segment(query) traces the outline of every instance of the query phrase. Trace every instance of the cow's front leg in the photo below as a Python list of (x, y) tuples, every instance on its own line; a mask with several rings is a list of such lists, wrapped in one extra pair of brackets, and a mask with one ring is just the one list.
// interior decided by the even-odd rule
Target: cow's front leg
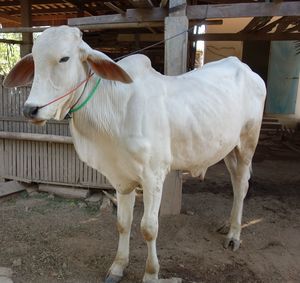
[(115, 259), (112, 265), (109, 270), (105, 283), (117, 283), (122, 279), (124, 270), (127, 266), (129, 262), (129, 246), (131, 226), (133, 217), (133, 211), (135, 200), (135, 191), (131, 192), (131, 193), (124, 195), (117, 193), (118, 206), (117, 211), (117, 226), (119, 234), (119, 238), (118, 249)]
[(148, 255), (146, 263), (145, 272), (143, 279), (143, 282), (147, 282), (154, 279), (158, 279), (159, 265), (156, 249), (156, 240), (158, 232), (158, 217), (161, 200), (162, 192), (162, 183), (154, 186), (144, 187), (143, 193), (144, 207), (144, 214), (141, 223), (141, 231), (148, 248)]

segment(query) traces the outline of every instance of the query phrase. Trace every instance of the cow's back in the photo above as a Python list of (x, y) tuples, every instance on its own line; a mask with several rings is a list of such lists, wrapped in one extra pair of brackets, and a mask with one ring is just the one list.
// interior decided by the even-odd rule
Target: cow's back
[(193, 171), (190, 167), (199, 166), (197, 170), (201, 171), (215, 163), (224, 158), (239, 142), (241, 134), (246, 125), (260, 125), (263, 111), (265, 95), (266, 92), (264, 83), (260, 77), (256, 74), (246, 65), (242, 63), (236, 58), (231, 57), (216, 62), (205, 65), (202, 69), (192, 71), (183, 75), (174, 78), (170, 77), (167, 78), (168, 99), (167, 107), (169, 114), (169, 118), (171, 137), (171, 149), (173, 162), (172, 169), (185, 169)]

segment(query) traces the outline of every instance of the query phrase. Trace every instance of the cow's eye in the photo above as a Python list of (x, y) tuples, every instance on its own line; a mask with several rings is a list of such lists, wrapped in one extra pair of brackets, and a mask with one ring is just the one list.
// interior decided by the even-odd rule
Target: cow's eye
[(62, 57), (59, 61), (59, 63), (67, 62), (70, 58), (71, 57)]

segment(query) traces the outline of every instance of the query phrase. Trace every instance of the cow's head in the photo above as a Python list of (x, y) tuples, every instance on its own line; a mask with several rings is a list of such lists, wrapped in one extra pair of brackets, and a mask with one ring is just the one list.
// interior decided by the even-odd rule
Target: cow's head
[(63, 26), (46, 29), (37, 39), (32, 50), (32, 54), (27, 55), (18, 62), (6, 77), (3, 83), (5, 87), (15, 87), (27, 85), (32, 83), (31, 92), (24, 106), (24, 115), (32, 121), (38, 124), (53, 118), (59, 120), (63, 119), (82, 91), (84, 86), (80, 87), (78, 91), (45, 107), (41, 107), (68, 92), (76, 86), (87, 77), (90, 69), (99, 76), (105, 79), (119, 81), (124, 83), (128, 83), (132, 82), (130, 76), (119, 66), (104, 54), (89, 47), (82, 39), (80, 29)]

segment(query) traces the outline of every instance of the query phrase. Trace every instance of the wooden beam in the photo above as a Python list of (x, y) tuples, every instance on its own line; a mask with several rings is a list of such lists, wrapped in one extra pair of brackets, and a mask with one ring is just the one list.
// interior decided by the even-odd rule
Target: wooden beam
[(89, 8), (86, 7), (82, 1), (74, 0), (63, 0), (63, 2), (72, 4), (73, 5), (77, 8), (79, 13), (83, 12), (84, 11), (88, 12), (91, 16), (94, 16), (95, 14), (95, 12)]
[(43, 192), (47, 192), (47, 193), (56, 195), (61, 197), (75, 199), (84, 199), (89, 197), (90, 195), (90, 191), (85, 189), (80, 189), (76, 188), (76, 189), (66, 186), (61, 186), (45, 184), (39, 184), (38, 189), (39, 191)]
[[(151, 30), (153, 26), (154, 27), (161, 27), (163, 26), (163, 22), (159, 23), (159, 22), (155, 23), (151, 22), (151, 23), (134, 24), (134, 23), (127, 24), (121, 25), (123, 24), (105, 24), (85, 25), (79, 26), (77, 27), (83, 30), (99, 30), (108, 28), (115, 29), (119, 28), (120, 29), (130, 28), (141, 27), (145, 27)], [(15, 26), (17, 27), (8, 27), (0, 28), (0, 33), (25, 33), (27, 32), (32, 33), (37, 32), (41, 32), (48, 28), (48, 27), (43, 26), (27, 27), (21, 27)], [(209, 20), (211, 21), (206, 21), (202, 24), (207, 25), (222, 25), (223, 21), (221, 20)], [(192, 22), (193, 24), (197, 24), (197, 22)]]
[[(63, 4), (67, 2), (64, 0), (57, 0), (53, 1), (49, 0), (32, 0), (32, 5), (37, 5), (46, 4), (44, 5), (51, 4)], [(12, 0), (4, 1), (2, 0), (1, 2), (1, 6), (7, 7), (20, 6), (20, 0)]]
[(282, 2), (280, 3), (245, 3), (231, 4), (209, 5), (199, 5), (187, 6), (187, 15), (189, 19), (200, 19), (207, 18), (205, 19), (218, 18), (228, 18), (251, 17), (278, 16), (300, 16), (300, 2)]
[(160, 5), (161, 8), (163, 8), (167, 5), (168, 1), (169, 0), (161, 0)]
[(97, 30), (114, 29), (141, 28), (146, 28), (153, 27), (151, 28), (158, 27), (163, 27), (163, 22), (140, 22), (136, 23), (115, 23), (103, 24), (86, 25), (82, 25), (76, 26), (82, 30)]
[(10, 139), (17, 140), (36, 141), (45, 142), (62, 143), (73, 144), (72, 138), (71, 137), (55, 135), (27, 133), (15, 132), (6, 132), (0, 131), (0, 139)]
[(116, 14), (112, 15), (107, 15), (88, 17), (68, 19), (68, 24), (72, 26), (82, 25), (99, 24), (116, 24), (120, 23), (123, 24), (130, 23), (153, 22), (163, 22), (165, 17), (167, 16), (167, 12), (165, 9), (157, 8), (151, 9), (128, 9), (125, 15)]
[(19, 24), (21, 20), (20, 18), (13, 16), (7, 14), (3, 12), (0, 12), (0, 20), (2, 21), (4, 20), (5, 22), (9, 22), (18, 23)]
[[(300, 2), (283, 2), (281, 3), (242, 3), (236, 4), (214, 5), (195, 5), (186, 7), (188, 20), (195, 20), (219, 18), (257, 17), (274, 16), (300, 16)], [(125, 16), (121, 15), (109, 15), (89, 17), (77, 18), (69, 19), (68, 23), (73, 26), (76, 25), (104, 24), (115, 23), (133, 23), (145, 21), (152, 22), (163, 21), (166, 16), (168, 11), (163, 8), (154, 8), (150, 9), (127, 9)]]
[(120, 14), (124, 15), (126, 12), (117, 6), (110, 2), (104, 2), (104, 5), (111, 9), (112, 10)]
[(274, 17), (254, 17), (242, 31), (247, 32), (258, 30), (260, 28), (261, 28), (271, 21), (271, 19)]
[(193, 35), (189, 35), (189, 39), (193, 41), (203, 40), (204, 41), (235, 41), (256, 40), (272, 41), (279, 40), (277, 41), (286, 40), (300, 40), (300, 34), (299, 32), (295, 33), (286, 33), (288, 32), (280, 33), (265, 33), (254, 32), (250, 33), (236, 33), (232, 34), (228, 33), (221, 33), (205, 34)]
[[(178, 75), (186, 72), (187, 62), (187, 53), (188, 33), (184, 32), (179, 36), (175, 37), (170, 40), (165, 41), (164, 73), (167, 75)], [(182, 199), (182, 176), (180, 171), (172, 171), (167, 176), (164, 183), (160, 213), (162, 215), (175, 215), (180, 214)], [(171, 11), (168, 17), (165, 18), (165, 39), (168, 39), (175, 35), (188, 29), (189, 23), (186, 13), (185, 8), (172, 13)], [(186, 0), (169, 0), (169, 9), (178, 6), (183, 6), (186, 4)]]
[(70, 18), (74, 18), (75, 16), (75, 14), (57, 14), (53, 15), (49, 14), (51, 15), (38, 15), (32, 16), (32, 21), (51, 21), (68, 20)]
[(154, 6), (151, 0), (128, 0), (130, 4), (134, 7), (139, 8), (150, 8), (154, 7)]
[(23, 42), (24, 41), (17, 40), (3, 39), (0, 38), (0, 43), (13, 44), (22, 44)]
[[(285, 26), (286, 28), (290, 25), (296, 25), (300, 24), (300, 18), (298, 17), (281, 17), (281, 18), (274, 21), (262, 27), (257, 29), (258, 32), (269, 32), (273, 30), (276, 26), (276, 32), (279, 31), (279, 32), (283, 31), (282, 27)], [(281, 26), (280, 28), (278, 27)]]
[(32, 33), (37, 32), (41, 32), (48, 28), (49, 27), (33, 27), (35, 28), (29, 27), (7, 27), (5, 28), (0, 28), (0, 33), (28, 33), (26, 32)]
[(162, 198), (160, 210), (160, 215), (176, 215), (180, 214), (182, 201), (182, 176), (180, 172), (178, 171), (171, 171), (167, 176), (164, 183), (163, 193)]
[[(21, 25), (25, 27), (31, 27), (32, 25), (31, 3), (33, 1), (29, 0), (21, 0)], [(22, 36), (23, 44), (21, 44), (20, 49), (20, 53), (21, 57), (23, 57), (31, 52), (33, 43), (33, 38), (32, 33), (22, 33)]]
[(296, 31), (300, 32), (300, 25), (296, 25), (296, 26), (289, 28), (286, 30), (285, 29), (285, 33), (291, 33), (295, 31)]

